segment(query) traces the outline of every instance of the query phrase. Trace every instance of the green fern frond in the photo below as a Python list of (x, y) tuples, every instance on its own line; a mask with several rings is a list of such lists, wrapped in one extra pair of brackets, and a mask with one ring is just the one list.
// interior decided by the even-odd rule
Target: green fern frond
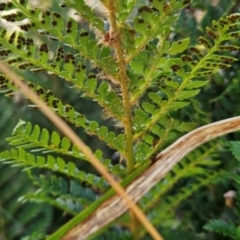
[[(152, 210), (148, 212), (148, 215), (151, 220), (151, 222), (155, 224), (159, 224), (159, 219), (163, 220), (163, 219), (167, 220), (173, 218), (174, 216), (174, 209), (181, 203), (185, 200), (187, 200), (192, 194), (196, 192), (201, 188), (208, 185), (217, 179), (220, 181), (225, 174), (225, 171), (212, 171), (210, 172), (209, 172), (203, 176), (196, 177), (196, 181), (191, 183), (183, 188), (181, 188), (177, 195), (173, 196), (165, 197), (164, 200), (160, 203), (154, 206)], [(145, 235), (145, 231), (141, 231), (141, 236)], [(165, 225), (163, 221), (161, 225)]]
[(55, 152), (75, 157), (83, 160), (87, 160), (82, 153), (78, 151), (75, 147), (73, 147), (69, 140), (65, 136), (61, 139), (60, 135), (56, 132), (49, 133), (48, 129), (42, 129), (37, 125), (33, 126), (30, 122), (27, 123), (21, 120), (16, 126), (13, 131), (13, 136), (8, 138), (7, 140), (11, 145), (20, 147), (26, 149), (32, 149), (31, 152), (41, 151), (42, 152), (47, 153), (51, 152)]
[(53, 175), (53, 176), (49, 177), (42, 175), (39, 176), (41, 177), (33, 176), (34, 184), (40, 188), (34, 193), (29, 193), (22, 196), (19, 200), (23, 202), (28, 201), (38, 202), (38, 201), (47, 203), (62, 210), (63, 211), (74, 216), (81, 211), (91, 203), (95, 200), (95, 194), (92, 189), (83, 187), (78, 183), (72, 180), (68, 181), (61, 177), (57, 177)]
[[(191, 56), (182, 55), (182, 58), (168, 59), (165, 57), (160, 58), (158, 68), (158, 72), (153, 79), (153, 83), (160, 84), (160, 91), (155, 93), (151, 91), (148, 95), (151, 101), (152, 102), (143, 102), (141, 108), (138, 109), (150, 118), (151, 115), (151, 121), (147, 121), (147, 126), (142, 130), (136, 127), (134, 139), (136, 139), (143, 135), (155, 125), (161, 117), (174, 110), (175, 111), (184, 107), (190, 104), (188, 100), (199, 93), (201, 87), (207, 83), (207, 81), (198, 81), (203, 77), (214, 73), (221, 69), (226, 69), (230, 67), (230, 63), (237, 60), (236, 58), (218, 55), (216, 53), (228, 50), (228, 52), (232, 50), (231, 46), (226, 45), (226, 40), (231, 40), (238, 36), (238, 35), (231, 30), (237, 27), (240, 16), (238, 14), (234, 14), (225, 19), (226, 23), (221, 25), (214, 22), (212, 29), (207, 29), (207, 34), (211, 39), (211, 43), (207, 42), (207, 39), (201, 37), (199, 40), (200, 44), (205, 44), (202, 52), (194, 47), (190, 47), (189, 50), (197, 54), (197, 60), (193, 60)], [(168, 43), (164, 53), (167, 54), (174, 55), (184, 51), (188, 46), (189, 42), (188, 38), (177, 42)], [(137, 67), (139, 72), (141, 69), (142, 77), (146, 79), (147, 68), (142, 64)], [(238, 46), (234, 46), (234, 50), (238, 50)], [(206, 43), (211, 44), (207, 48)], [(141, 90), (141, 85), (137, 87)], [(133, 124), (137, 124), (136, 119)], [(147, 60), (146, 65), (149, 60), (145, 57)], [(139, 58), (137, 62), (141, 62)], [(145, 87), (143, 91), (145, 93)]]
[(62, 173), (68, 176), (87, 183), (96, 188), (103, 190), (107, 189), (108, 185), (104, 179), (95, 175), (95, 174), (86, 173), (83, 171), (79, 170), (73, 162), (66, 163), (62, 158), (58, 157), (56, 158), (50, 155), (46, 157), (40, 156), (35, 157), (33, 154), (27, 153), (22, 147), (17, 149), (12, 149), (11, 151), (7, 151), (0, 153), (0, 161), (4, 161), (5, 163), (9, 163), (16, 167), (27, 167), (24, 169), (29, 169), (37, 167), (38, 168), (48, 169), (54, 171)]
[[(31, 89), (33, 89), (39, 97), (43, 99), (56, 113), (62, 117), (67, 121), (73, 124), (78, 127), (82, 127), (90, 135), (95, 135), (101, 140), (105, 142), (108, 146), (122, 154), (123, 158), (125, 155), (125, 138), (123, 134), (116, 135), (114, 132), (108, 130), (107, 126), (101, 126), (95, 121), (91, 121), (86, 119), (84, 115), (76, 111), (72, 106), (68, 104), (64, 105), (61, 100), (55, 97), (54, 96), (51, 90), (45, 91), (41, 86), (33, 84), (33, 83), (25, 81)], [(14, 92), (15, 89), (17, 92), (17, 87), (3, 76), (1, 74), (0, 79), (0, 88), (0, 92), (2, 92), (7, 96), (13, 97), (15, 93)], [(113, 107), (116, 107), (113, 103), (115, 98), (113, 98), (112, 103), (109, 99), (109, 104), (111, 103)], [(100, 90), (100, 94), (106, 94), (108, 93)], [(100, 87), (103, 86), (104, 82)], [(114, 96), (117, 94), (115, 92)], [(21, 125), (23, 124), (21, 121)]]
[[(8, 138), (7, 139), (10, 145), (16, 146), (26, 149), (32, 149), (31, 152), (38, 152), (49, 153), (54, 152), (70, 156), (79, 159), (87, 161), (84, 155), (80, 152), (76, 146), (71, 144), (69, 140), (65, 136), (61, 139), (60, 135), (56, 132), (49, 133), (48, 129), (40, 129), (39, 125), (32, 126), (32, 124), (20, 120), (19, 122), (13, 131), (13, 136)], [(124, 176), (123, 172), (125, 169), (121, 164), (112, 165), (109, 159), (104, 159), (102, 151), (98, 149), (95, 154), (102, 163), (114, 174), (120, 177)], [(109, 143), (110, 141), (112, 145), (117, 143), (119, 147), (123, 148), (124, 136), (121, 134), (117, 136), (111, 132), (108, 133), (106, 128), (102, 126), (98, 129), (99, 137), (103, 136), (104, 139), (108, 139)], [(95, 122), (91, 122), (88, 129), (91, 129), (91, 134), (94, 127)]]
[(240, 142), (238, 141), (229, 141), (228, 143), (227, 141), (228, 147), (229, 145), (230, 150), (235, 158), (238, 160), (240, 160)]
[[(59, 13), (52, 13), (49, 11), (44, 11), (40, 9), (36, 9), (26, 8), (18, 2), (19, 1), (14, 0), (13, 3), (15, 7), (21, 11), (22, 15), (21, 14), (22, 20), (27, 19), (31, 22), (27, 26), (23, 26), (22, 30), (26, 31), (39, 30), (37, 26), (40, 26), (40, 29), (44, 29), (44, 33), (47, 33), (51, 39), (55, 41), (56, 39), (64, 44), (71, 45), (71, 47), (79, 52), (80, 51), (83, 56), (94, 61), (96, 65), (100, 64), (99, 68), (100, 67), (106, 71), (106, 72), (110, 71), (108, 58), (105, 62), (99, 61), (97, 54), (99, 53), (98, 48), (97, 42), (92, 40), (87, 42), (88, 39), (84, 38), (90, 34), (86, 34), (85, 35), (86, 31), (82, 32), (83, 34), (78, 35), (79, 30), (79, 26), (76, 20), (71, 19), (66, 22), (62, 21), (61, 14)], [(79, 10), (81, 14), (89, 20), (92, 25), (102, 32), (104, 26), (103, 21), (99, 18), (93, 15), (93, 13), (83, 0), (79, 3), (69, 2), (65, 5), (66, 4), (60, 5), (64, 8), (74, 6)], [(115, 65), (114, 60), (110, 63)], [(11, 21), (15, 21), (14, 17)], [(41, 21), (38, 19), (41, 18)]]
[(225, 236), (230, 237), (232, 239), (238, 239), (240, 238), (236, 236), (237, 230), (235, 226), (231, 223), (227, 223), (226, 221), (222, 220), (212, 220), (204, 226), (204, 229), (209, 231), (214, 232), (220, 233)]
[[(158, 217), (161, 215), (162, 217), (166, 217), (168, 212), (170, 213), (174, 208), (174, 207), (178, 206), (181, 202), (185, 200), (195, 192), (201, 188), (201, 187), (206, 186), (213, 182), (216, 182), (216, 178), (218, 181), (225, 175), (225, 171), (209, 171), (208, 173), (202, 176), (201, 175), (197, 177), (195, 182), (191, 183), (185, 187), (181, 189), (179, 193), (176, 198), (173, 196), (171, 196), (165, 199), (164, 202), (161, 202), (161, 206), (166, 206), (158, 210), (160, 211)], [(171, 209), (170, 207), (171, 204)]]
[[(26, 37), (20, 33), (12, 33), (10, 37), (6, 36), (7, 32), (3, 29), (1, 33), (0, 44), (1, 44), (0, 51), (2, 51), (1, 55), (5, 56), (4, 61), (22, 70), (27, 69), (34, 73), (45, 71), (51, 76), (54, 75), (59, 77), (73, 84), (75, 88), (84, 91), (84, 94), (94, 99), (105, 109), (109, 116), (114, 117), (120, 120), (123, 113), (122, 106), (121, 108), (122, 103), (120, 97), (115, 92), (111, 90), (111, 86), (108, 82), (101, 83), (97, 75), (91, 72), (89, 65), (84, 59), (80, 57), (78, 53), (73, 54), (65, 51), (70, 51), (64, 47), (60, 45), (55, 52), (55, 57), (51, 60), (47, 43), (42, 43), (38, 48), (34, 43), (32, 39)], [(101, 52), (101, 58), (104, 54), (107, 55), (110, 53), (105, 51), (106, 53)], [(21, 50), (27, 48), (28, 52)]]
[[(161, 39), (161, 35), (165, 33), (169, 34), (171, 25), (173, 25), (177, 18), (176, 13), (178, 11), (185, 5), (191, 3), (188, 1), (183, 3), (178, 1), (172, 1), (171, 4), (157, 1), (152, 1), (149, 6), (142, 6), (138, 8), (138, 12), (137, 16), (133, 21), (133, 29), (138, 33), (134, 39), (132, 43), (124, 47), (128, 50), (128, 55), (126, 58), (126, 62), (128, 63), (138, 55), (152, 39), (156, 38), (156, 37)], [(158, 28), (160, 24), (163, 28)]]
[(40, 202), (48, 204), (54, 207), (59, 209), (65, 213), (70, 215), (74, 216), (83, 208), (81, 208), (79, 203), (75, 200), (65, 199), (64, 196), (58, 197), (50, 197), (44, 192), (39, 191), (35, 193), (32, 193), (32, 192), (25, 195), (20, 198), (21, 201), (25, 201), (30, 202), (28, 201), (37, 202), (35, 203)]
[(1, 221), (0, 222), (0, 226), (1, 238), (12, 240), (24, 236), (29, 235), (35, 231), (41, 232), (45, 232), (47, 228), (51, 223), (52, 219), (52, 209), (45, 204), (25, 203), (19, 203), (17, 199), (28, 192), (31, 187), (31, 185), (27, 178), (25, 174), (20, 173), (18, 169), (11, 168), (8, 166), (1, 163), (0, 166), (0, 189), (1, 193), (0, 210)]
[(18, 216), (16, 215), (14, 220), (15, 222), (7, 229), (7, 233), (8, 239), (14, 239), (14, 236), (17, 236), (21, 234), (24, 236), (29, 235), (35, 231), (44, 232), (45, 230), (52, 220), (51, 211), (49, 207), (45, 205), (41, 206), (41, 205), (36, 206), (35, 204), (30, 203), (25, 206), (24, 212), (25, 211), (24, 215)]

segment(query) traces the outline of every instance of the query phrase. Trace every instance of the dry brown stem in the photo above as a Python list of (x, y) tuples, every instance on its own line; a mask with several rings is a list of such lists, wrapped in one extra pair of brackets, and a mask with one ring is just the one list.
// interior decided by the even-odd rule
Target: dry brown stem
[[(157, 155), (154, 163), (137, 178), (126, 188), (126, 193), (136, 202), (165, 176), (181, 159), (194, 149), (208, 141), (226, 134), (240, 129), (240, 117), (235, 117), (216, 122), (196, 129), (180, 138), (167, 148)], [(102, 204), (86, 221), (78, 225), (65, 235), (64, 240), (81, 240), (85, 239), (98, 230), (114, 220), (128, 210), (128, 208), (123, 199), (116, 195)]]

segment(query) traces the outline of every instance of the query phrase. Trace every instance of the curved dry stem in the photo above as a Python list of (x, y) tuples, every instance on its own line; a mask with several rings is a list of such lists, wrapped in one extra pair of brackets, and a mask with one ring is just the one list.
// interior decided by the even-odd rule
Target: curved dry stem
[(96, 157), (90, 149), (77, 135), (59, 116), (55, 114), (53, 110), (47, 106), (45, 102), (40, 99), (26, 84), (19, 79), (17, 75), (10, 70), (5, 64), (0, 61), (0, 71), (6, 75), (22, 92), (25, 96), (39, 107), (39, 108), (45, 115), (47, 117), (71, 140), (86, 157), (89, 161), (94, 167), (110, 184), (119, 195), (120, 197), (124, 199), (124, 203), (129, 205), (130, 208), (137, 218), (143, 225), (152, 237), (157, 240), (163, 240), (163, 239), (154, 227), (149, 221), (141, 209), (129, 198), (124, 189), (118, 182), (117, 183), (104, 166)]
[[(136, 202), (155, 185), (185, 156), (190, 152), (202, 144), (215, 138), (240, 129), (240, 116), (227, 119), (204, 126), (192, 131), (180, 138), (175, 142), (156, 156), (154, 163), (147, 169), (126, 188), (126, 193)], [(104, 203), (84, 222), (78, 225), (65, 235), (64, 240), (76, 240), (85, 239), (101, 228), (105, 226), (129, 209), (128, 208), (124, 201), (119, 196), (115, 195)]]

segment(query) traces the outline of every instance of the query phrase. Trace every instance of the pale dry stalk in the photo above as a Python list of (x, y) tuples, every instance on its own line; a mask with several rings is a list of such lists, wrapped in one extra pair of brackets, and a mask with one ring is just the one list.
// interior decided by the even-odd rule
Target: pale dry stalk
[[(240, 130), (240, 117), (235, 117), (227, 119), (203, 126), (194, 130), (180, 138), (167, 148), (157, 155), (155, 162), (138, 177), (126, 188), (126, 193), (130, 196), (132, 200), (136, 202), (164, 177), (181, 159), (194, 149), (208, 141), (234, 131)], [(115, 195), (99, 206), (99, 208), (85, 221), (78, 225), (66, 234), (63, 240), (81, 240), (85, 239), (98, 230), (105, 226), (128, 210), (128, 207), (123, 200), (119, 196)]]

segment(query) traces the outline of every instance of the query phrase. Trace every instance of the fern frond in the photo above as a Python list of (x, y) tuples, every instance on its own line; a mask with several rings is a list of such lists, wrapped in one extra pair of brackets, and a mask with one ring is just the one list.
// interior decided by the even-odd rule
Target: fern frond
[(179, 193), (175, 199), (174, 195), (167, 198), (162, 202), (161, 203), (162, 208), (158, 208), (156, 204), (157, 209), (159, 209), (158, 215), (153, 212), (156, 217), (160, 216), (164, 218), (164, 216), (167, 217), (167, 214), (173, 211), (173, 209), (177, 206), (183, 201), (185, 200), (195, 192), (199, 190), (201, 187), (206, 186), (213, 182), (216, 182), (216, 180), (220, 181), (221, 177), (225, 176), (225, 171), (209, 171), (208, 173), (203, 176), (199, 175), (201, 176), (196, 177), (196, 181), (181, 189)]
[[(20, 120), (13, 132), (12, 137), (7, 138), (10, 144), (11, 145), (20, 147), (26, 149), (32, 149), (31, 152), (40, 152), (47, 153), (54, 152), (70, 156), (79, 159), (87, 161), (84, 155), (80, 152), (76, 146), (71, 144), (68, 138), (64, 137), (61, 139), (60, 135), (56, 132), (49, 133), (48, 129), (40, 129), (39, 125), (32, 126), (32, 124)], [(124, 172), (125, 168), (120, 164), (112, 165), (110, 160), (103, 158), (103, 154), (101, 150), (97, 149), (95, 154), (102, 163), (108, 168), (110, 172), (119, 177), (125, 176)], [(108, 140), (112, 144), (110, 145), (116, 144), (123, 149), (124, 136), (121, 134), (117, 136), (112, 132), (107, 132), (107, 128), (102, 126), (98, 130), (99, 137), (103, 136), (103, 138)], [(89, 124), (90, 133), (88, 129), (88, 134), (92, 133), (94, 126), (98, 126), (96, 121)]]
[[(64, 178), (53, 175), (49, 176), (41, 175), (39, 177), (34, 175), (33, 178), (34, 184), (41, 187), (41, 190), (56, 196), (64, 195), (68, 194), (69, 197), (73, 199), (74, 198), (79, 198), (79, 204), (81, 200), (83, 204), (86, 205), (90, 202), (94, 201), (96, 196), (95, 195), (92, 189), (88, 188), (89, 187), (84, 187), (79, 183), (73, 180), (67, 180)], [(84, 201), (85, 198), (85, 203)]]
[[(101, 62), (99, 57), (98, 59), (98, 54), (101, 54), (101, 47), (99, 50), (98, 42), (92, 39), (88, 41), (89, 32), (88, 34), (82, 27), (82, 33), (78, 36), (79, 30), (79, 25), (76, 20), (71, 19), (65, 22), (61, 17), (61, 14), (56, 12), (52, 13), (49, 11), (44, 11), (40, 9), (36, 9), (26, 8), (18, 2), (19, 1), (14, 0), (13, 3), (15, 7), (21, 11), (21, 20), (28, 19), (30, 23), (20, 26), (21, 29), (25, 31), (40, 30), (45, 30), (40, 33), (48, 35), (51, 40), (55, 41), (57, 40), (62, 43), (66, 45), (70, 45), (74, 49), (81, 53), (84, 57), (93, 61), (98, 66), (105, 71), (105, 73), (109, 75), (116, 74), (109, 64), (115, 65), (114, 59), (107, 55), (105, 61)], [(104, 26), (103, 21), (99, 18), (94, 16), (93, 13), (83, 0), (81, 3), (70, 2), (66, 5), (61, 5), (63, 8), (68, 7), (72, 7), (69, 4), (77, 7), (77, 10), (84, 14), (83, 16), (90, 20), (90, 24), (92, 24), (102, 33)], [(14, 22), (16, 18), (12, 17), (12, 22)]]
[(74, 163), (70, 162), (66, 163), (62, 158), (58, 157), (56, 158), (50, 155), (46, 157), (40, 156), (35, 157), (33, 154), (27, 153), (22, 147), (17, 149), (12, 149), (11, 151), (7, 151), (0, 153), (0, 161), (4, 161), (6, 163), (10, 163), (14, 166), (28, 167), (26, 169), (37, 167), (38, 168), (50, 169), (50, 170), (62, 173), (68, 176), (89, 184), (94, 187), (102, 190), (102, 191), (106, 190), (108, 185), (104, 179), (93, 174), (88, 173), (88, 174), (83, 171), (79, 170)]
[[(58, 76), (67, 81), (73, 84), (75, 88), (84, 91), (84, 94), (94, 99), (103, 107), (110, 117), (113, 117), (120, 120), (122, 115), (121, 100), (119, 96), (111, 89), (111, 85), (105, 81), (102, 85), (101, 82), (97, 76), (89, 68), (89, 64), (77, 53), (73, 54), (65, 51), (69, 51), (66, 46), (65, 49), (60, 45), (55, 51), (55, 57), (50, 59), (48, 43), (42, 42), (39, 47), (35, 45), (32, 39), (26, 37), (21, 33), (13, 32), (9, 38), (5, 35), (7, 34), (6, 30), (2, 30), (1, 32), (0, 45), (1, 43), (0, 51), (4, 57), (4, 61), (11, 65), (13, 65), (22, 70), (27, 69), (34, 73), (45, 71), (51, 76), (52, 75)], [(104, 58), (104, 55), (108, 55), (110, 51), (102, 50), (100, 57)]]
[(28, 192), (31, 187), (31, 185), (27, 178), (25, 174), (21, 173), (15, 167), (15, 169), (1, 163), (0, 166), (0, 185), (1, 197), (0, 206), (1, 218), (0, 227), (1, 237), (11, 240), (16, 239), (20, 239), (21, 236), (29, 235), (35, 231), (41, 232), (45, 232), (47, 228), (51, 223), (52, 219), (52, 210), (49, 206), (45, 204), (25, 203), (19, 203), (17, 199)]
[[(147, 95), (152, 102), (143, 102), (141, 108), (139, 106), (139, 110), (152, 119), (146, 123), (147, 125), (144, 130), (136, 129), (134, 138), (137, 139), (151, 129), (158, 122), (161, 117), (167, 115), (170, 111), (181, 109), (189, 104), (188, 98), (189, 99), (198, 94), (200, 90), (199, 88), (207, 83), (207, 81), (201, 81), (197, 80), (205, 76), (210, 75), (216, 72), (220, 69), (226, 69), (230, 67), (230, 63), (237, 60), (236, 58), (230, 57), (224, 57), (215, 53), (223, 51), (229, 50), (230, 52), (232, 48), (225, 44), (226, 41), (232, 39), (237, 36), (231, 29), (237, 27), (240, 16), (236, 14), (234, 14), (227, 17), (225, 25), (216, 25), (216, 22), (213, 22), (213, 28), (207, 30), (207, 33), (212, 42), (211, 44), (206, 38), (199, 38), (200, 45), (204, 43), (206, 54), (204, 54), (194, 47), (188, 48), (197, 55), (197, 60), (193, 60), (191, 56), (182, 55), (182, 58), (168, 59), (166, 57), (162, 57), (159, 61), (158, 68), (162, 70), (155, 74), (155, 80), (153, 80), (157, 85), (160, 79), (161, 91), (156, 93), (151, 92)], [(188, 47), (188, 38), (177, 42), (169, 43), (165, 50), (167, 54), (173, 55), (183, 51)], [(142, 65), (137, 67), (142, 69), (143, 74), (147, 74), (143, 70), (145, 66)], [(238, 46), (234, 46), (234, 50), (238, 50)], [(177, 46), (179, 46), (181, 50), (179, 50)]]
[[(171, 25), (173, 25), (177, 18), (175, 13), (181, 9), (185, 5), (190, 3), (190, 1), (183, 3), (175, 0), (170, 3), (158, 2), (160, 1), (152, 1), (150, 6), (143, 6), (138, 9), (138, 13), (137, 17), (133, 21), (133, 29), (139, 34), (134, 38), (134, 42), (133, 46), (129, 45), (125, 46), (128, 51), (128, 55), (126, 58), (126, 62), (128, 63), (141, 52), (150, 41), (156, 37), (158, 37), (165, 32), (169, 35)], [(159, 26), (160, 25), (163, 27), (159, 28)]]
[(29, 201), (38, 202), (38, 201), (47, 203), (62, 210), (67, 213), (74, 215), (78, 213), (92, 202), (95, 200), (95, 195), (93, 191), (89, 188), (84, 188), (79, 184), (72, 180), (68, 181), (61, 177), (57, 177), (53, 175), (54, 176), (48, 177), (41, 174), (39, 178), (34, 176), (34, 184), (40, 188), (34, 193), (28, 193), (23, 196), (18, 200), (22, 202)]
[[(113, 132), (108, 130), (107, 126), (101, 126), (95, 121), (91, 121), (87, 119), (84, 115), (76, 111), (72, 106), (68, 104), (64, 105), (60, 99), (56, 98), (53, 94), (51, 90), (46, 91), (40, 86), (27, 81), (25, 82), (35, 91), (37, 95), (45, 101), (56, 113), (67, 121), (72, 123), (77, 127), (82, 127), (89, 135), (93, 135), (97, 136), (100, 140), (104, 141), (108, 146), (117, 151), (125, 158), (125, 136), (122, 134), (117, 135)], [(4, 90), (0, 90), (7, 96), (13, 97), (15, 89), (17, 92), (17, 87), (13, 85), (10, 81), (3, 76), (0, 76), (0, 89), (2, 88)], [(116, 105), (112, 104), (113, 108)], [(22, 121), (20, 125), (23, 125)], [(107, 94), (106, 92), (102, 94)], [(114, 102), (114, 97), (112, 101)], [(111, 102), (109, 100), (109, 105)]]
[(220, 82), (215, 81), (217, 85), (219, 88), (217, 95), (214, 95), (210, 101), (211, 104), (219, 104), (219, 107), (224, 110), (218, 113), (215, 109), (213, 113), (217, 115), (218, 117), (223, 119), (224, 118), (230, 114), (232, 114), (232, 110), (234, 107), (234, 114), (239, 114), (240, 110), (238, 103), (235, 108), (235, 102), (238, 97), (240, 92), (239, 88), (238, 73), (235, 74), (237, 75), (232, 76), (226, 84), (222, 79)]
[(228, 147), (229, 145), (230, 150), (235, 158), (238, 160), (240, 160), (240, 141), (229, 141), (228, 143), (227, 141)]
[(12, 146), (17, 145), (17, 146), (25, 149), (28, 148), (33, 148), (32, 152), (41, 151), (45, 153), (54, 152), (72, 156), (83, 160), (87, 160), (84, 155), (80, 152), (74, 147), (72, 145), (68, 139), (64, 137), (61, 139), (60, 135), (56, 132), (52, 132), (50, 136), (48, 129), (42, 129), (37, 125), (33, 126), (30, 122), (27, 123), (20, 119), (19, 122), (14, 129), (12, 134), (13, 136), (7, 139)]
[[(187, 200), (192, 194), (196, 192), (201, 188), (208, 185), (217, 179), (218, 179), (219, 182), (221, 178), (225, 175), (225, 171), (211, 171), (204, 175), (205, 176), (200, 176), (196, 177), (196, 181), (195, 181), (184, 187), (179, 190), (177, 195), (173, 196), (166, 197), (158, 204), (156, 204), (152, 210), (148, 212), (148, 215), (151, 220), (151, 222), (155, 224), (159, 224), (159, 219), (164, 219), (166, 220), (174, 217), (174, 209), (181, 203), (185, 200)], [(141, 237), (145, 234), (145, 230), (144, 229), (141, 233)], [(163, 223), (160, 225), (164, 225), (164, 221)]]
[[(28, 27), (22, 25), (22, 30), (27, 31), (31, 31), (37, 33), (41, 30), (39, 33), (48, 36), (50, 40), (60, 41), (55, 49), (54, 58), (50, 57), (48, 45), (52, 42), (40, 40), (43, 42), (37, 47), (33, 40), (25, 36), (27, 35), (19, 32), (13, 32), (10, 36), (6, 36), (7, 30), (2, 30), (0, 39), (2, 55), (7, 63), (16, 66), (21, 69), (28, 69), (34, 72), (46, 71), (51, 75), (56, 75), (74, 84), (75, 88), (83, 90), (85, 94), (94, 99), (100, 104), (110, 116), (120, 119), (122, 115), (121, 100), (114, 91), (111, 90), (111, 87), (106, 81), (103, 87), (97, 78), (96, 74), (90, 71), (91, 64), (85, 60), (92, 53), (89, 61), (99, 62), (107, 66), (99, 66), (105, 73), (101, 75), (109, 76), (107, 72), (114, 68), (115, 60), (111, 59), (111, 51), (109, 47), (105, 46), (100, 46), (90, 37), (90, 33), (84, 30), (82, 30), (79, 36), (78, 22), (70, 20), (66, 24), (66, 29), (62, 26), (55, 27), (53, 23), (61, 25), (65, 24), (60, 17), (61, 15), (57, 13), (52, 14), (48, 11), (41, 13), (41, 10), (37, 10), (42, 21), (35, 17), (36, 10), (32, 9), (26, 9), (18, 2), (14, 1), (15, 6), (20, 9), (21, 15), (25, 15), (32, 23), (27, 24)], [(59, 29), (66, 31), (67, 35), (64, 35)], [(109, 77), (116, 80), (116, 77)], [(40, 39), (41, 35), (37, 34)], [(6, 20), (9, 20), (6, 15)], [(73, 30), (71, 25), (74, 25)], [(76, 52), (72, 53), (73, 49)], [(80, 50), (81, 55), (78, 54)], [(48, 20), (44, 18), (49, 18)]]
[(215, 232), (223, 234), (223, 235), (231, 238), (232, 239), (238, 239), (237, 235), (236, 237), (237, 230), (235, 226), (231, 223), (227, 223), (226, 221), (222, 220), (213, 220), (208, 223), (204, 225), (204, 229), (208, 230), (209, 231)]
[[(40, 205), (36, 206), (35, 204), (29, 203), (29, 206), (25, 206), (25, 211), (24, 215), (18, 216), (16, 215), (14, 220), (15, 220), (14, 224), (13, 224), (7, 229), (7, 233), (8, 239), (14, 239), (14, 235), (17, 236), (21, 233), (24, 236), (29, 235), (35, 231), (44, 232), (45, 230), (49, 225), (52, 219), (52, 218), (49, 206), (44, 205)], [(29, 217), (31, 216), (35, 218), (28, 218), (28, 215)], [(25, 223), (24, 218), (24, 216), (26, 221)], [(28, 213), (32, 212), (32, 214)]]
[(63, 197), (65, 196), (55, 197), (49, 197), (45, 192), (37, 191), (39, 192), (31, 193), (33, 192), (28, 193), (19, 199), (22, 201), (25, 201), (40, 202), (48, 204), (54, 207), (59, 209), (65, 213), (75, 216), (81, 209), (78, 202), (67, 199), (67, 200)]

